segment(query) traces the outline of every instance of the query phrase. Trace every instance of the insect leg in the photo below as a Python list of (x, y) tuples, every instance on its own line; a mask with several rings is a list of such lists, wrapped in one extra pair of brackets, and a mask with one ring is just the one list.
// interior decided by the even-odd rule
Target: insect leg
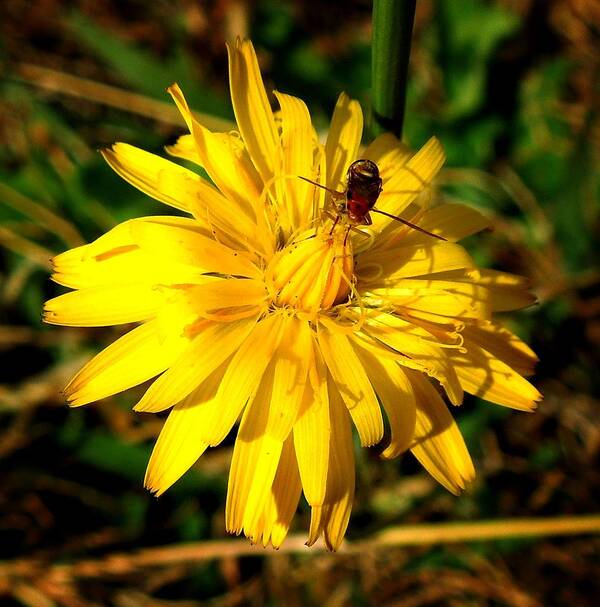
[[(340, 217), (339, 215), (336, 215), (332, 226), (329, 234), (330, 236), (333, 234), (334, 230), (337, 225), (339, 221)], [(331, 214), (327, 213), (332, 219), (333, 219), (333, 216)], [(345, 245), (345, 240), (344, 243)]]
[(348, 236), (353, 226), (349, 225), (348, 226), (346, 230), (346, 234), (345, 234), (343, 246), (345, 247), (346, 245)]

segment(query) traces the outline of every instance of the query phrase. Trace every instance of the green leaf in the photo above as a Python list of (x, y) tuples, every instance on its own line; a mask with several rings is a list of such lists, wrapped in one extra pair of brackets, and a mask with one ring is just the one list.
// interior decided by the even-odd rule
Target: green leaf
[(145, 470), (151, 450), (149, 445), (132, 444), (124, 441), (121, 437), (102, 431), (93, 431), (85, 433), (85, 438), (75, 453), (79, 460), (96, 468), (105, 471), (141, 484), (143, 480)]
[(499, 6), (483, 3), (476, 0), (464, 0), (460, 2), (438, 2), (439, 34), (438, 55), (443, 74), (447, 99), (445, 106), (445, 115), (447, 120), (457, 120), (473, 113), (482, 107), (485, 97), (488, 78), (493, 75), (488, 73), (491, 56), (503, 40), (516, 32), (519, 26), (519, 21), (515, 14)]

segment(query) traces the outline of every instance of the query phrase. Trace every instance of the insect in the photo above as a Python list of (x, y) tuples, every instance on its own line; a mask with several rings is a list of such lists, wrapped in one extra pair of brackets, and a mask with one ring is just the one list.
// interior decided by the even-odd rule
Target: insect
[(348, 226), (345, 242), (350, 231), (360, 225), (372, 225), (371, 212), (378, 213), (398, 221), (411, 228), (438, 239), (447, 240), (439, 235), (434, 234), (407, 220), (376, 208), (375, 205), (383, 189), (378, 167), (376, 163), (367, 159), (360, 159), (351, 163), (347, 172), (346, 188), (344, 192), (337, 191), (300, 176), (303, 180), (328, 191), (331, 195), (334, 214), (326, 207), (325, 211), (334, 221), (330, 234), (332, 233), (341, 218), (345, 218)]

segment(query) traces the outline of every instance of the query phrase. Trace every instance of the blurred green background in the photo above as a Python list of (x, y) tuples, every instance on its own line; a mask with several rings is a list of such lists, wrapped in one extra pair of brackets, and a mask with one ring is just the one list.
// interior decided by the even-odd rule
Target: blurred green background
[[(181, 0), (175, 1), (4, 0), (0, 7), (0, 595), (3, 604), (36, 606), (354, 605), (499, 605), (503, 606), (596, 605), (600, 599), (599, 541), (588, 536), (373, 550), (359, 555), (261, 553), (243, 558), (230, 553), (203, 563), (175, 557), (171, 562), (136, 564), (110, 556), (156, 546), (178, 546), (186, 542), (223, 539), (226, 479), (233, 438), (210, 453), (158, 501), (142, 488), (143, 473), (161, 418), (129, 412), (138, 395), (134, 390), (83, 409), (69, 410), (59, 392), (77, 368), (124, 329), (61, 329), (40, 324), (41, 302), (61, 291), (48, 280), (50, 256), (96, 237), (124, 218), (169, 212), (128, 185), (107, 167), (96, 150), (120, 139), (158, 153), (184, 131), (164, 89), (177, 80), (195, 111), (231, 120), (224, 41), (241, 34), (254, 40), (267, 86), (305, 98), (318, 129), (325, 130), (338, 93), (343, 89), (369, 107), (370, 65), (370, 1)], [(347, 538), (359, 541), (395, 524), (595, 513), (599, 509), (600, 269), (598, 258), (600, 179), (600, 6), (596, 0), (418, 0), (404, 136), (416, 148), (434, 133), (443, 141), (449, 159), (438, 183), (447, 199), (467, 201), (493, 215), (495, 231), (472, 237), (466, 245), (481, 264), (530, 276), (540, 304), (510, 317), (506, 322), (534, 347), (541, 359), (534, 382), (546, 396), (537, 414), (512, 412), (472, 398), (454, 412), (479, 470), (476, 482), (458, 499), (438, 487), (410, 457), (381, 463), (375, 450), (357, 450), (357, 496)], [(302, 505), (291, 532), (306, 534), (309, 509)], [(83, 560), (101, 558), (105, 568), (85, 570)]]

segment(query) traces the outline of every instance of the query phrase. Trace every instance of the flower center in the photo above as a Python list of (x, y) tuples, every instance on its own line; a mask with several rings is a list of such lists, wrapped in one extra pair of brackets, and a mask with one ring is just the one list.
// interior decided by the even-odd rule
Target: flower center
[(353, 269), (353, 260), (351, 240), (345, 241), (345, 230), (337, 230), (331, 235), (324, 233), (305, 237), (288, 245), (276, 254), (267, 268), (266, 279), (275, 294), (274, 304), (280, 306), (289, 306), (305, 312), (316, 313), (320, 310), (325, 310), (345, 300), (350, 292)]

